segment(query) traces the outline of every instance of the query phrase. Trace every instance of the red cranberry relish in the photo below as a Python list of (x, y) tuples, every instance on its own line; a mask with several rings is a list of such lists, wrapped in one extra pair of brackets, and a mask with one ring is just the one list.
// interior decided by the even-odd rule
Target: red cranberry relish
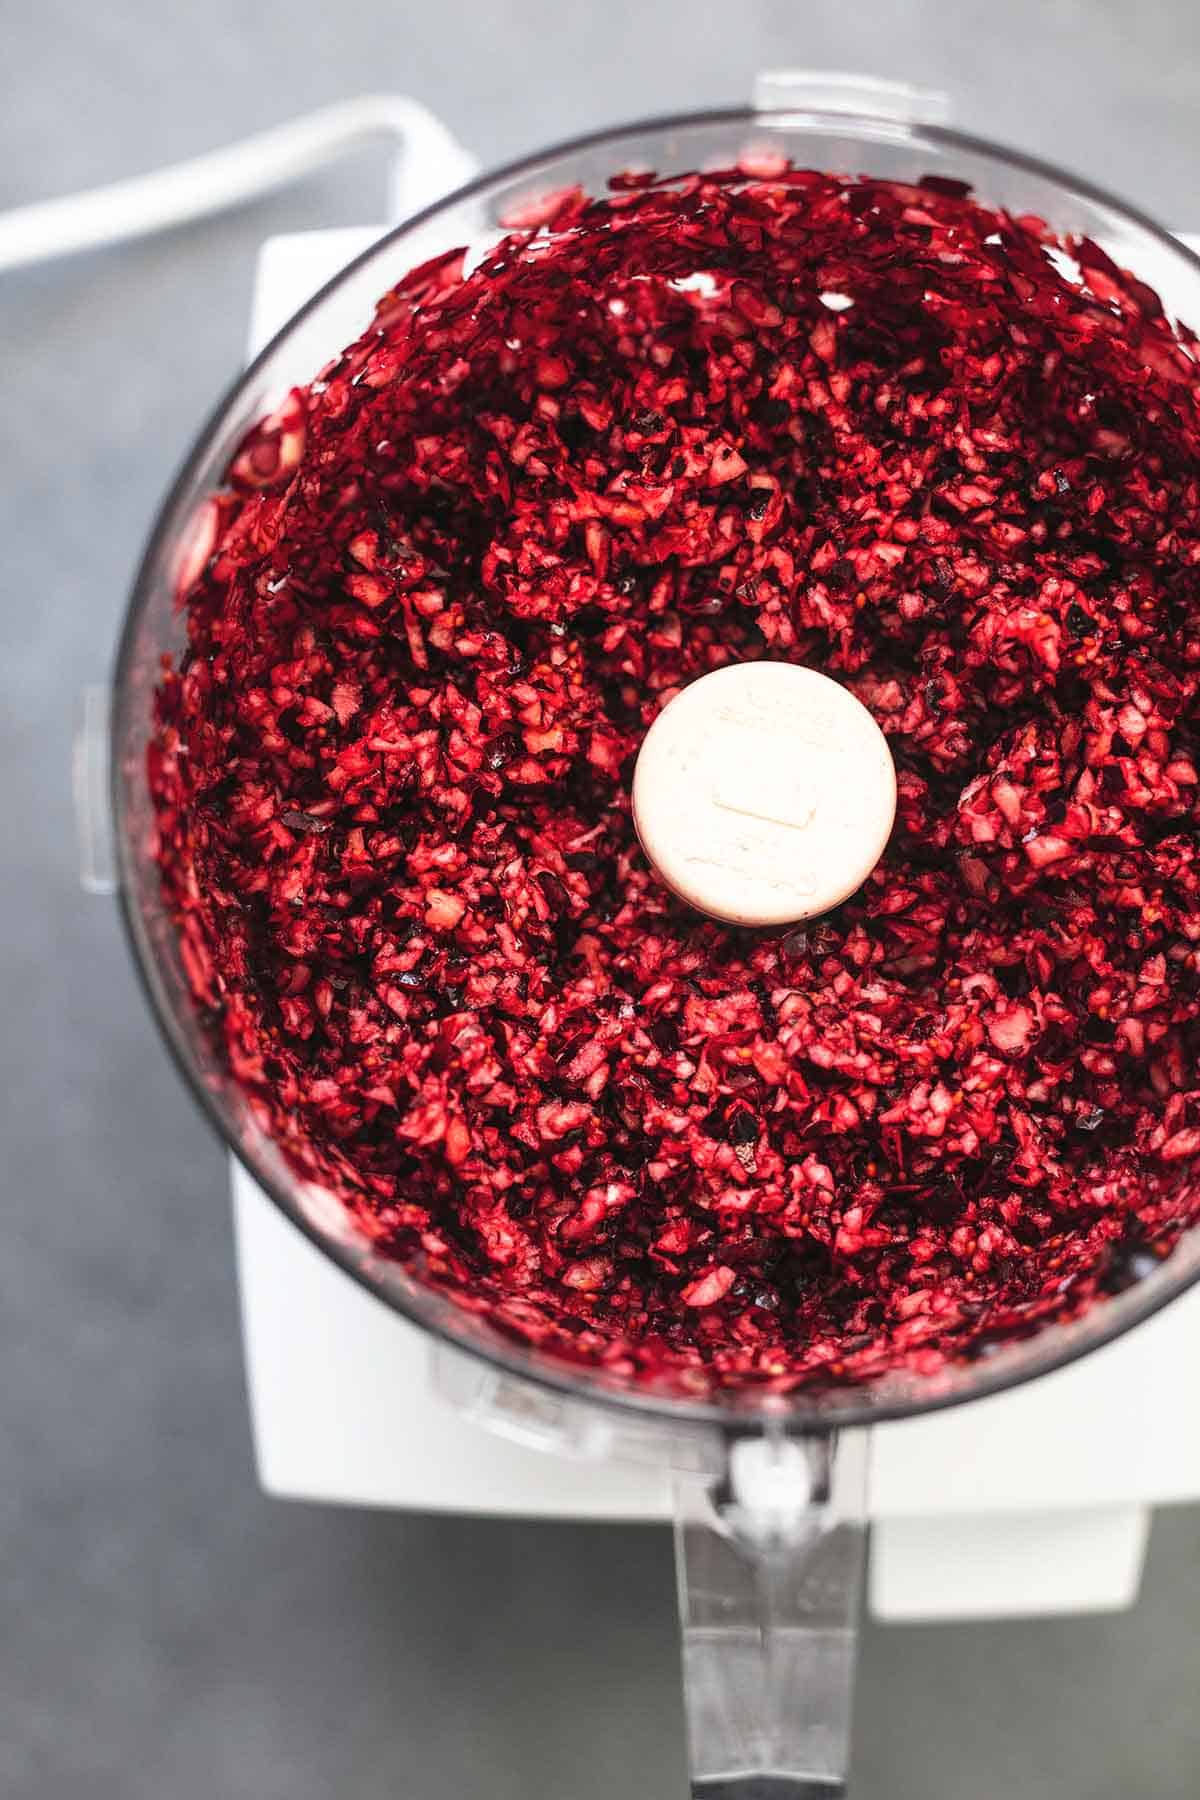
[[(371, 330), (247, 437), (199, 525), (183, 586), (190, 642), (179, 669), (163, 674), (151, 760), (163, 883), (196, 1000), (217, 1013), (230, 1067), (295, 1165), (339, 1194), (378, 1243), (514, 1333), (567, 1354), (685, 1383), (860, 1378), (973, 1353), (1137, 1277), (1200, 1212), (1200, 911), (1195, 750), (1200, 682), (1200, 420), (1194, 338), (1169, 326), (1154, 294), (1087, 241), (1057, 244), (1041, 221), (988, 211), (944, 179), (913, 188), (777, 167), (657, 181), (623, 176), (603, 202), (570, 191), (524, 217), (471, 275), (459, 253), (418, 269), (383, 300)], [(862, 891), (816, 925), (748, 934), (694, 916), (651, 877), (630, 824), (631, 767), (648, 722), (680, 685), (729, 660), (765, 656), (810, 663), (849, 685), (887, 733), (899, 774), (899, 816), (889, 851)]]

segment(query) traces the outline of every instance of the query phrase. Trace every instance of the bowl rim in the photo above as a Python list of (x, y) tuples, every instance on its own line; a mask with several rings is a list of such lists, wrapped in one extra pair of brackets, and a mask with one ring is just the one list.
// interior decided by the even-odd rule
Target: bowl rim
[[(571, 1401), (631, 1420), (728, 1432), (766, 1429), (812, 1435), (933, 1414), (1007, 1391), (1068, 1367), (1157, 1314), (1200, 1280), (1200, 1264), (1171, 1273), (1172, 1252), (1149, 1280), (1093, 1303), (1087, 1312), (1056, 1327), (1068, 1336), (1026, 1367), (1020, 1351), (1045, 1335), (1036, 1327), (989, 1361), (957, 1365), (973, 1373), (951, 1388), (925, 1395), (899, 1387), (893, 1395), (870, 1385), (798, 1389), (789, 1395), (764, 1395), (762, 1387), (714, 1389), (711, 1398), (678, 1397), (655, 1387), (605, 1381), (602, 1368), (525, 1348), (494, 1331), (486, 1345), (429, 1317), (374, 1271), (380, 1262), (322, 1234), (274, 1175), (233, 1135), (208, 1084), (191, 1062), (155, 978), (153, 951), (127, 875), (126, 806), (121, 774), (120, 698), (128, 689), (138, 624), (176, 520), (225, 421), (285, 340), (338, 290), (388, 250), (446, 211), (567, 157), (655, 132), (722, 126), (816, 129), (865, 141), (905, 143), (982, 158), (1050, 183), (1135, 225), (1200, 279), (1200, 256), (1148, 214), (1107, 189), (1045, 160), (951, 127), (802, 105), (768, 109), (742, 105), (654, 115), (573, 135), (485, 170), (380, 234), (308, 298), (229, 384), (200, 427), (158, 507), (133, 579), (116, 646), (111, 681), (109, 798), (116, 847), (118, 911), (139, 984), (169, 1056), (215, 1135), (288, 1221), (365, 1292), (443, 1346)], [(430, 1286), (430, 1296), (449, 1298)]]

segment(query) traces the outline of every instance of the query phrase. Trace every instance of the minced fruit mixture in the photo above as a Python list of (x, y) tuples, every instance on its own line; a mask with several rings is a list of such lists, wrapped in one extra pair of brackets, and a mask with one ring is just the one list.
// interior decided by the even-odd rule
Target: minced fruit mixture
[[(978, 1354), (1141, 1277), (1200, 1213), (1200, 872), (1196, 842), (1200, 648), (1200, 396), (1195, 339), (1098, 246), (986, 207), (944, 178), (912, 186), (798, 170), (765, 157), (716, 174), (617, 177), (605, 199), (565, 191), (522, 213), (470, 273), (460, 253), (424, 265), (382, 300), (370, 330), (246, 437), (196, 525), (180, 584), (189, 646), (162, 675), (150, 761), (162, 879), (191, 986), (235, 1077), (297, 1169), (341, 1198), (376, 1245), (520, 1339), (633, 1376), (700, 1390), (738, 1383), (848, 1382)], [(849, 686), (886, 732), (899, 776), (898, 822), (884, 857), (861, 891), (819, 922), (755, 933), (708, 921), (675, 900), (649, 871), (630, 821), (630, 775), (646, 727), (683, 683), (736, 658), (811, 664)]]

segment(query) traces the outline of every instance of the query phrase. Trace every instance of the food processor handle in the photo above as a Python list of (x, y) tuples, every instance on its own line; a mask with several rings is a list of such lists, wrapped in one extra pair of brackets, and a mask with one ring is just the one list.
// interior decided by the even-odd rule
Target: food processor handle
[(711, 1487), (679, 1483), (675, 1533), (692, 1800), (832, 1800), (846, 1793), (852, 1696), (865, 1535), (865, 1436), (794, 1438), (759, 1433), (730, 1439), (725, 1474)]
[(692, 1800), (835, 1800), (845, 1789), (866, 1508), (867, 1432), (789, 1436), (780, 1425), (698, 1430), (597, 1406), (582, 1396), (553, 1391), (443, 1344), (435, 1344), (430, 1365), (435, 1390), (459, 1415), (513, 1441), (576, 1460), (625, 1462), (675, 1474), (675, 1535)]

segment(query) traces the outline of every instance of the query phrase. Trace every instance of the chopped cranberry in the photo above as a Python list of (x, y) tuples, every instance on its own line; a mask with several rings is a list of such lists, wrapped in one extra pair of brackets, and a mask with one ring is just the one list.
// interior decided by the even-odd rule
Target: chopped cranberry
[[(944, 176), (914, 187), (788, 169), (772, 148), (716, 174), (617, 177), (607, 200), (574, 189), (528, 198), (469, 276), (461, 253), (434, 259), (383, 299), (371, 331), (245, 436), (179, 559), (189, 653), (162, 677), (149, 762), (164, 893), (200, 1016), (291, 1163), (350, 1207), (377, 1246), (528, 1342), (664, 1385), (849, 1383), (977, 1356), (1149, 1273), (1200, 1213), (1200, 589), (1200, 399), (1195, 340), (1095, 244), (1055, 241), (1041, 221), (996, 213)], [(741, 932), (691, 914), (652, 877), (632, 831), (628, 781), (645, 728), (677, 688), (723, 663), (762, 655), (817, 666), (852, 688), (889, 737), (898, 772), (898, 825), (879, 868), (832, 916), (782, 932)]]

